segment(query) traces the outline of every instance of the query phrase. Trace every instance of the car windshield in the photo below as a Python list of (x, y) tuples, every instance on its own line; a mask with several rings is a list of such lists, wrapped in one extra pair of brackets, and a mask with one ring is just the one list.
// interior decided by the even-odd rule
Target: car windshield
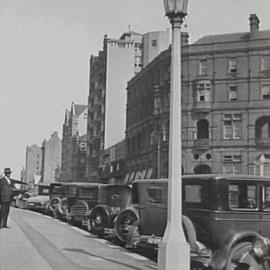
[(128, 187), (114, 186), (110, 186), (108, 187), (107, 187), (105, 192), (106, 200), (106, 204), (108, 204), (112, 206), (122, 206), (130, 203), (131, 199), (131, 189)]
[(49, 187), (40, 187), (39, 190), (39, 195), (49, 195)]
[(79, 196), (85, 198), (91, 199), (95, 199), (97, 196), (97, 187), (81, 187), (79, 190)]
[(61, 186), (53, 186), (52, 188), (52, 192), (50, 193), (55, 194), (60, 194), (61, 192)]

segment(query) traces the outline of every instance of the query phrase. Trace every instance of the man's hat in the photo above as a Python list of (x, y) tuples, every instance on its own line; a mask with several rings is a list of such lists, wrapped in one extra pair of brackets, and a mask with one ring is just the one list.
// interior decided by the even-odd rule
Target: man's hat
[(4, 174), (8, 174), (12, 172), (10, 168), (5, 168), (4, 170)]

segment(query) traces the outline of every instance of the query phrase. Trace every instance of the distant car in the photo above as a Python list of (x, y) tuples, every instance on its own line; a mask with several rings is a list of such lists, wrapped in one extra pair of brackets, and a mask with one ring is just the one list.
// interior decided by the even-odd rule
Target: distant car
[(27, 200), (31, 197), (31, 193), (29, 192), (23, 192), (25, 193), (21, 193), (16, 196), (15, 203), (15, 207), (22, 209), (28, 208), (27, 207)]
[[(250, 269), (264, 269), (261, 260), (254, 260), (252, 249), (252, 243), (261, 235), (270, 238), (270, 177), (239, 175), (187, 175), (182, 177), (183, 226), (186, 238), (191, 247), (191, 258), (192, 262), (200, 263), (204, 266), (209, 266), (215, 270)], [(116, 235), (131, 248), (142, 247), (157, 248), (158, 244), (162, 239), (166, 227), (167, 215), (167, 208), (168, 180), (152, 179), (150, 180), (138, 180), (133, 183), (133, 203), (131, 207), (121, 212), (118, 216), (115, 223)], [(259, 254), (259, 248), (263, 249), (263, 245), (257, 245), (255, 251)]]
[(86, 213), (86, 221), (87, 229), (91, 232), (99, 236), (111, 237), (115, 237), (114, 230), (114, 223), (115, 219), (122, 210), (130, 206), (132, 197), (132, 191), (130, 187), (126, 185), (99, 185), (97, 188), (97, 199), (97, 205), (91, 209)]
[(43, 184), (39, 184), (35, 186), (35, 191), (34, 195), (27, 200), (27, 209), (39, 211), (45, 213), (49, 213), (49, 185)]

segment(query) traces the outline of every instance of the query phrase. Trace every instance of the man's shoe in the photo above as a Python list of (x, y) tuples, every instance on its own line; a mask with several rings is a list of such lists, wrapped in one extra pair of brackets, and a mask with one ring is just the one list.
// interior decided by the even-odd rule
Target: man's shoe
[(1, 228), (12, 228), (6, 225)]

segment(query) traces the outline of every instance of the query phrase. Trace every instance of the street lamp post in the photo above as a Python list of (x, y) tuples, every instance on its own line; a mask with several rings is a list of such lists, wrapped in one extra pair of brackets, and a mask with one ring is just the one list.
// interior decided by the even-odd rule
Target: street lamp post
[(186, 242), (182, 226), (182, 193), (181, 164), (182, 155), (181, 136), (181, 24), (187, 12), (187, 4), (188, 0), (164, 0), (165, 11), (170, 20), (172, 27), (171, 63), (170, 101), (170, 128), (169, 151), (169, 170), (168, 193), (168, 203), (167, 226), (162, 241), (159, 245), (158, 258), (158, 270), (190, 270), (190, 249), (188, 243)]

